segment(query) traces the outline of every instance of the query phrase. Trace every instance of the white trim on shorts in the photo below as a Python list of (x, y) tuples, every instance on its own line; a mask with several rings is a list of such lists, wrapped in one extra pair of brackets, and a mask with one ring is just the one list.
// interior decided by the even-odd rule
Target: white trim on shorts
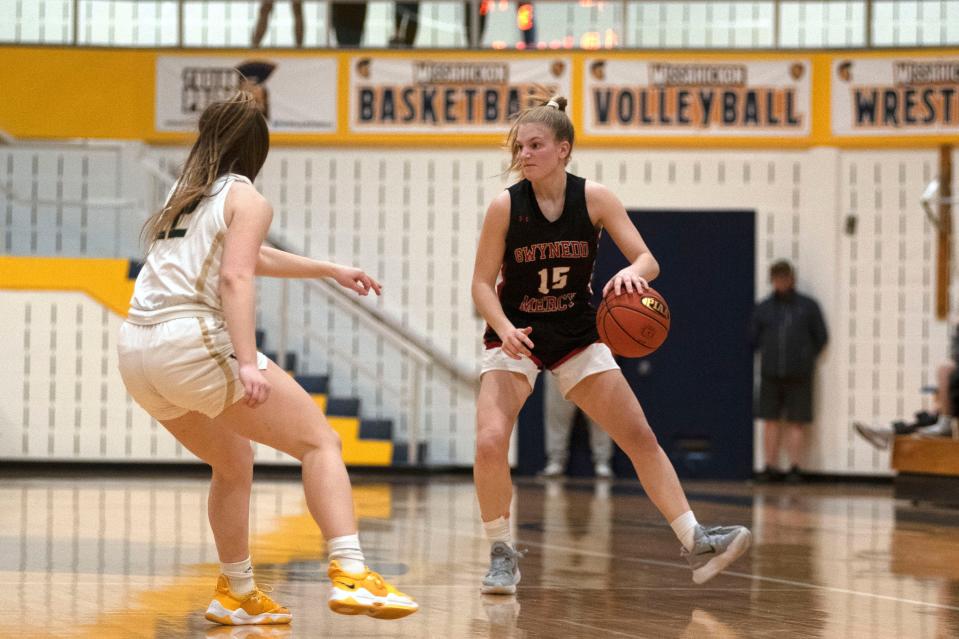
[[(599, 341), (590, 345), (549, 370), (553, 375), (558, 388), (564, 397), (580, 382), (587, 377), (610, 370), (620, 369), (608, 347)], [(539, 366), (530, 358), (524, 357), (518, 360), (511, 358), (503, 352), (501, 346), (485, 350), (482, 360), (480, 376), (491, 371), (500, 370), (524, 374), (532, 390), (540, 370)]]

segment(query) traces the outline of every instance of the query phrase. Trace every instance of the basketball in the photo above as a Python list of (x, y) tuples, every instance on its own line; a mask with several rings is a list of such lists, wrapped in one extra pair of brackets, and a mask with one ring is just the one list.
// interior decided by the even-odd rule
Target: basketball
[(601, 340), (617, 355), (628, 357), (641, 357), (649, 355), (659, 348), (667, 337), (670, 325), (670, 311), (663, 297), (652, 288), (645, 292), (624, 292), (618, 296), (611, 290), (600, 303), (596, 318), (598, 332)]

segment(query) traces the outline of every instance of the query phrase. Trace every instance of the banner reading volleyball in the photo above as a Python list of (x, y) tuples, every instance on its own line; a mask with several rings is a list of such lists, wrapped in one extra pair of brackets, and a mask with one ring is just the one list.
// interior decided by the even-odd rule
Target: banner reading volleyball
[(587, 58), (585, 62), (584, 84), (585, 96), (585, 131), (587, 135), (672, 136), (802, 137), (811, 134), (811, 82), (810, 61), (803, 59), (750, 60), (742, 59), (700, 61)]
[(354, 133), (504, 133), (512, 115), (527, 105), (536, 84), (545, 86), (552, 92), (569, 96), (571, 61), (566, 58), (534, 56), (520, 59), (496, 58), (457, 59), (374, 57), (355, 57), (351, 59), (350, 94), (350, 131)]
[(832, 132), (838, 136), (903, 135), (938, 135), (959, 133), (959, 57), (945, 58), (918, 58), (910, 56), (875, 58), (835, 58), (832, 64)]
[(336, 131), (337, 77), (337, 62), (335, 57), (295, 58), (257, 55), (248, 58), (161, 56), (156, 60), (156, 92), (155, 125), (158, 131), (191, 131), (195, 129), (198, 116), (209, 103), (227, 97), (242, 87), (255, 95), (260, 103), (272, 131), (287, 133), (330, 133)]

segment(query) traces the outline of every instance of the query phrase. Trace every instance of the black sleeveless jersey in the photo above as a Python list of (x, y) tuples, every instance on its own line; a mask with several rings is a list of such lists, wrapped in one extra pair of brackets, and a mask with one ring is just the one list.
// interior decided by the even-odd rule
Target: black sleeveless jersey
[[(564, 207), (561, 216), (554, 222), (548, 221), (539, 208), (531, 183), (524, 180), (510, 187), (510, 219), (498, 293), (505, 314), (516, 328), (532, 327), (530, 338), (535, 346), (533, 350), (534, 361), (541, 367), (551, 368), (598, 340), (590, 283), (596, 254), (598, 233), (590, 220), (586, 205), (584, 178), (567, 173)], [(487, 349), (501, 345), (500, 338), (488, 325), (484, 337)]]

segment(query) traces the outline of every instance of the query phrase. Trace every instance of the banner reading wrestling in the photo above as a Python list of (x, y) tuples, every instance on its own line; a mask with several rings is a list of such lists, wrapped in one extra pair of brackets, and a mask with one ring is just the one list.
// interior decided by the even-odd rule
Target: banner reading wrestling
[(504, 133), (512, 115), (526, 106), (536, 83), (545, 86), (551, 91), (566, 96), (570, 95), (570, 59), (537, 56), (520, 59), (496, 58), (457, 59), (373, 57), (352, 57), (350, 63), (350, 131), (354, 133)]
[(585, 131), (588, 135), (673, 136), (802, 137), (811, 134), (811, 82), (810, 61), (803, 59), (750, 60), (740, 59), (699, 61), (587, 58), (584, 62)]
[(832, 63), (832, 77), (831, 110), (833, 134), (839, 136), (902, 135), (938, 135), (959, 133), (959, 57), (945, 58), (922, 58), (908, 57), (858, 58), (835, 58)]
[(191, 131), (195, 129), (198, 116), (209, 103), (227, 97), (241, 87), (251, 91), (260, 102), (272, 131), (287, 133), (328, 133), (336, 131), (337, 77), (337, 60), (333, 57), (296, 58), (258, 55), (251, 58), (161, 56), (156, 60), (156, 111), (155, 126), (158, 131)]

